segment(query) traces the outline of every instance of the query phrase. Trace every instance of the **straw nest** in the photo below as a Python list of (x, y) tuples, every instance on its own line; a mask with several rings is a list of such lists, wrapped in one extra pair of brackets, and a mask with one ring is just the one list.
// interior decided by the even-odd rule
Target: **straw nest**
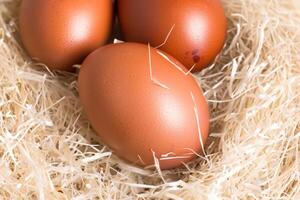
[(300, 125), (300, 5), (298, 0), (223, 0), (229, 23), (228, 40), (224, 50), (213, 66), (196, 75), (204, 90), (211, 108), (212, 117), (211, 122), (212, 127), (210, 141), (207, 147), (207, 159), (199, 158), (182, 169), (160, 172), (137, 168), (121, 161), (104, 146), (100, 143), (82, 112), (77, 91), (76, 75), (59, 72), (51, 72), (41, 64), (31, 62), (22, 49), (18, 34), (17, 12), (19, 1), (1, 0), (0, 5), (0, 199), (162, 199), (300, 199)]

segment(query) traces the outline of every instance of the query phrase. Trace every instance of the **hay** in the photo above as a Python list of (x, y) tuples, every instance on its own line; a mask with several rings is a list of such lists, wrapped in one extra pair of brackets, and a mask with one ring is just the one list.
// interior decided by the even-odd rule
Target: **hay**
[(204, 90), (212, 111), (212, 129), (205, 159), (200, 158), (181, 169), (161, 172), (138, 168), (124, 163), (112, 154), (107, 148), (96, 142), (97, 138), (82, 112), (78, 99), (76, 80), (76, 75), (65, 73), (49, 73), (43, 64), (32, 63), (25, 55), (20, 45), (17, 28), (17, 13), (18, 2), (11, 0), (0, 0), (0, 199), (167, 199), (300, 199), (300, 179), (300, 150), (299, 146), (300, 130), (300, 6), (298, 0), (223, 0), (229, 20), (229, 38), (222, 54), (213, 66), (196, 75)]

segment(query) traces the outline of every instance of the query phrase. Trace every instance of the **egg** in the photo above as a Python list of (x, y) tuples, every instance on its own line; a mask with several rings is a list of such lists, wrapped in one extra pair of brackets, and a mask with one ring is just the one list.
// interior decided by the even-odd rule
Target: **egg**
[(193, 77), (180, 62), (163, 52), (147, 45), (135, 43), (120, 43), (102, 47), (90, 54), (83, 63), (79, 73), (79, 95), (83, 109), (91, 124), (100, 137), (101, 141), (108, 146), (121, 158), (139, 166), (159, 165), (161, 169), (169, 169), (178, 167), (194, 158), (197, 153), (203, 153), (205, 142), (208, 136), (209, 128), (209, 108), (201, 89)]
[(166, 0), (153, 0), (149, 1), (133, 0), (120, 0), (118, 3), (118, 16), (120, 23), (121, 31), (125, 41), (134, 42), (150, 43), (153, 46), (159, 48), (173, 56), (188, 68), (195, 72), (199, 71), (211, 64), (222, 49), (226, 38), (227, 26), (225, 14), (220, 0), (186, 0), (182, 1)]
[(45, 1), (41, 0), (23, 0), (20, 8), (19, 19), (20, 35), (24, 46), (30, 56), (34, 59), (46, 64), (50, 69), (65, 70), (72, 71), (72, 65), (81, 63), (86, 56), (94, 50), (106, 43), (111, 30), (113, 17), (113, 6), (111, 0), (49, 0)]

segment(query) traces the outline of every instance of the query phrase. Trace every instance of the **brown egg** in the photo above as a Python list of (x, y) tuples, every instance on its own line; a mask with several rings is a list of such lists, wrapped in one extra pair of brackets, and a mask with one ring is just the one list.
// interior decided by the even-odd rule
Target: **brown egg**
[(223, 47), (226, 36), (226, 20), (220, 0), (186, 0), (182, 1), (168, 0), (153, 0), (149, 1), (133, 0), (118, 0), (118, 13), (121, 29), (123, 36), (126, 41), (148, 43), (155, 47), (160, 47), (160, 49), (168, 53), (177, 59), (189, 69), (193, 68), (193, 72), (199, 71), (213, 62), (217, 55)]
[(47, 0), (23, 0), (20, 9), (20, 17), (19, 21), (21, 38), (26, 49), (30, 56), (35, 59), (46, 64), (52, 69), (67, 70), (72, 70), (72, 64), (80, 64), (87, 55), (94, 50), (105, 43), (109, 36), (112, 24), (113, 14), (113, 6), (111, 0)]
[(169, 169), (179, 166), (184, 162), (189, 161), (195, 157), (195, 152), (201, 153), (208, 135), (209, 127), (209, 109), (202, 91), (194, 79), (179, 62), (161, 51), (151, 48), (146, 45), (135, 43), (122, 43), (103, 47), (90, 54), (84, 62), (79, 74), (79, 90), (81, 102), (89, 120), (103, 142), (111, 148), (118, 156), (138, 165), (146, 166), (154, 164), (154, 155), (158, 160), (162, 169)]

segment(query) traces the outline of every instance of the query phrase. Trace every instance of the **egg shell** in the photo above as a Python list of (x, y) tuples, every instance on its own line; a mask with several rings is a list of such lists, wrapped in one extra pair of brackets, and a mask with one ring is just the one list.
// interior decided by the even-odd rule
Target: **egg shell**
[(118, 0), (118, 15), (121, 27), (121, 31), (125, 41), (134, 42), (150, 43), (153, 47), (161, 46), (160, 49), (168, 53), (177, 59), (189, 69), (193, 68), (193, 72), (199, 71), (213, 62), (215, 58), (222, 49), (226, 38), (226, 19), (222, 5), (219, 0), (186, 0), (182, 1), (174, 0), (153, 0), (149, 1), (133, 0)]
[(19, 23), (20, 29), (20, 33), (23, 44), (29, 55), (36, 60), (44, 63), (53, 69), (64, 70), (71, 71), (74, 64), (80, 64), (87, 55), (102, 45), (105, 44), (111, 31), (113, 16), (113, 6), (111, 0), (46, 0), (23, 0), (20, 9)]
[(183, 65), (170, 56), (163, 52), (142, 44), (132, 43), (121, 43), (101, 47), (86, 58), (79, 73), (79, 89), (80, 99), (85, 112), (93, 127), (99, 135), (102, 141), (107, 145), (120, 157), (132, 163), (143, 166), (154, 165), (154, 156), (158, 159), (161, 169), (168, 169), (180, 166), (183, 162), (187, 162), (195, 157), (195, 152), (201, 153), (209, 132), (209, 109), (201, 89), (191, 74), (187, 72)]

